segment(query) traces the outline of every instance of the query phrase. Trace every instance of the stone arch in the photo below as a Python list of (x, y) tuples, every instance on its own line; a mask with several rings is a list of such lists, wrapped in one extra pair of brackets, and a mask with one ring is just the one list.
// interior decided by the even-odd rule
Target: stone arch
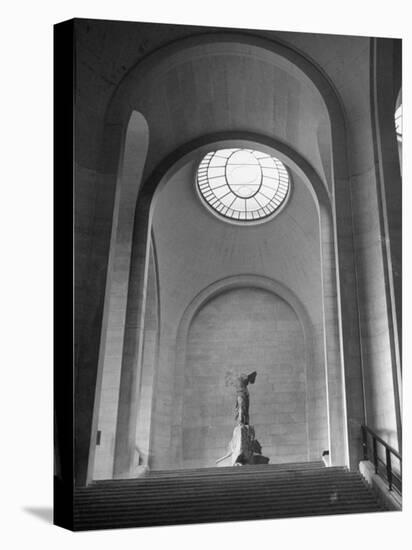
[(110, 253), (107, 270), (104, 308), (100, 344), (98, 371), (95, 392), (94, 414), (92, 432), (96, 434), (98, 429), (104, 426), (103, 435), (98, 448), (92, 443), (90, 447), (89, 468), (88, 477), (107, 476), (112, 467), (108, 458), (111, 454), (107, 451), (113, 444), (112, 435), (116, 421), (116, 416), (113, 412), (117, 406), (118, 395), (113, 390), (118, 377), (117, 366), (124, 352), (122, 333), (125, 325), (127, 294), (132, 246), (135, 207), (140, 187), (149, 144), (149, 131), (147, 123), (143, 115), (136, 111), (132, 111), (126, 130), (117, 182), (112, 224)]
[[(232, 134), (230, 139), (226, 136), (214, 136), (211, 144), (208, 139), (199, 147), (199, 141), (186, 145), (167, 159), (155, 174), (159, 179), (156, 188), (158, 192), (165, 185), (173, 172), (183, 163), (188, 162), (188, 158), (200, 158), (208, 148), (218, 146), (252, 146), (272, 152), (276, 150), (276, 155), (300, 174), (310, 188), (318, 210), (321, 240), (321, 248), (324, 294), (323, 298), (324, 324), (325, 335), (324, 342), (324, 352), (327, 357), (327, 384), (332, 390), (333, 399), (330, 403), (329, 417), (334, 433), (341, 435), (332, 441), (331, 454), (338, 465), (346, 462), (346, 449), (344, 405), (344, 386), (339, 358), (341, 350), (338, 339), (335, 264), (335, 257), (333, 229), (330, 200), (327, 191), (315, 170), (303, 159), (283, 144), (264, 137), (248, 135), (249, 140), (242, 139), (239, 135)], [(138, 320), (142, 318), (147, 282), (147, 273), (142, 262), (147, 255), (147, 233), (150, 229), (153, 212), (157, 195), (145, 194), (144, 189), (138, 201), (135, 226), (134, 259), (131, 264), (128, 311), (128, 321), (130, 329), (135, 337), (136, 326), (141, 331), (140, 340), (143, 334), (143, 324)], [(139, 363), (139, 338), (134, 337), (129, 343), (134, 352), (125, 357), (123, 366), (130, 382), (130, 375), (137, 379), (139, 375), (136, 367)], [(132, 446), (136, 410), (132, 410), (130, 400), (120, 397), (119, 404), (129, 416), (129, 431), (118, 432), (118, 437), (129, 438), (129, 445)], [(117, 474), (121, 478), (128, 470), (128, 466), (123, 463)], [(118, 458), (119, 462), (124, 462), (126, 454), (122, 453)]]
[[(210, 302), (222, 295), (236, 289), (258, 289), (263, 290), (282, 300), (294, 311), (302, 329), (305, 345), (305, 361), (307, 372), (312, 373), (315, 366), (315, 356), (316, 336), (312, 321), (304, 306), (295, 294), (283, 284), (267, 277), (253, 274), (242, 274), (221, 279), (208, 286), (197, 295), (186, 308), (179, 324), (176, 340), (175, 357), (175, 370), (174, 377), (175, 383), (173, 395), (178, 398), (174, 401), (173, 418), (177, 419), (177, 424), (172, 427), (173, 435), (173, 446), (171, 453), (175, 464), (181, 464), (182, 460), (181, 452), (182, 428), (180, 421), (182, 417), (183, 399), (181, 388), (184, 384), (188, 337), (190, 329), (199, 312)], [(307, 423), (313, 422), (312, 432), (316, 432), (317, 426), (315, 426), (316, 421), (311, 418), (309, 413)], [(328, 423), (328, 415), (325, 409), (325, 413)], [(308, 441), (308, 456), (310, 451)]]
[[(130, 77), (143, 79), (144, 75), (155, 66), (173, 55), (198, 45), (238, 43), (268, 52), (316, 89), (325, 105), (330, 120), (332, 152), (332, 205), (322, 208), (321, 217), (328, 220), (328, 232), (322, 236), (322, 245), (331, 251), (330, 257), (336, 258), (337, 271), (332, 278), (330, 295), (331, 307), (339, 310), (337, 316), (339, 323), (334, 340), (339, 340), (333, 351), (334, 359), (328, 362), (336, 374), (333, 384), (333, 395), (342, 395), (339, 404), (335, 405), (334, 419), (341, 418), (339, 429), (347, 436), (346, 409), (350, 408), (347, 415), (359, 422), (363, 421), (363, 403), (345, 403), (345, 388), (338, 390), (343, 383), (342, 376), (346, 376), (347, 383), (357, 384), (361, 380), (359, 346), (359, 333), (354, 268), (350, 198), (347, 192), (348, 173), (344, 116), (338, 94), (322, 71), (305, 56), (285, 44), (247, 34), (234, 32), (207, 34), (180, 40), (151, 54), (130, 71), (115, 92), (106, 116), (103, 150), (111, 152), (105, 163), (109, 172), (116, 171), (122, 140), (122, 130), (133, 106), (130, 87)], [(134, 230), (137, 237), (132, 254), (132, 266), (146, 257), (147, 233), (151, 202), (156, 188), (173, 156), (180, 155), (185, 147), (191, 149), (194, 140), (169, 155), (167, 160), (146, 166), (145, 183), (139, 194)], [(141, 307), (143, 303), (145, 273), (144, 262), (130, 280), (129, 296), (139, 297), (133, 303), (129, 300), (127, 329), (131, 335), (129, 340), (125, 335), (125, 350), (122, 377), (133, 367), (139, 354), (139, 338), (135, 336), (142, 316)], [(127, 426), (123, 437), (118, 433), (118, 441), (124, 440), (124, 449), (129, 447), (130, 422), (133, 416), (128, 413), (123, 426)], [(115, 469), (119, 475), (128, 470), (129, 459), (126, 451)], [(345, 443), (336, 454), (341, 462), (347, 462)], [(351, 463), (357, 460), (360, 452), (355, 445), (351, 445)], [(329, 259), (329, 267), (334, 273), (335, 263)], [(260, 141), (271, 140), (271, 136), (260, 136)], [(356, 445), (359, 437), (352, 435)], [(328, 255), (322, 254), (325, 263)], [(300, 156), (301, 165), (306, 164)], [(319, 204), (329, 202), (322, 199)], [(119, 408), (119, 418), (123, 415)]]
[(312, 324), (309, 316), (304, 306), (295, 294), (283, 284), (267, 277), (253, 274), (241, 274), (235, 276), (229, 277), (219, 280), (212, 284), (195, 296), (191, 302), (186, 308), (184, 313), (179, 323), (177, 335), (176, 358), (176, 363), (181, 364), (188, 332), (191, 324), (195, 316), (204, 305), (215, 297), (222, 293), (232, 289), (249, 287), (262, 289), (279, 296), (293, 308), (301, 322), (305, 337), (309, 343), (312, 341)]

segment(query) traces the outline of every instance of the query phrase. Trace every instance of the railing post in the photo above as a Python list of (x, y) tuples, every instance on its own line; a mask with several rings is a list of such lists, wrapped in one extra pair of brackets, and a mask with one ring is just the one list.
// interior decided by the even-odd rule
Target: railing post
[(390, 451), (387, 447), (386, 450), (386, 464), (387, 478), (389, 486), (389, 489), (391, 492), (392, 488), (392, 476), (391, 457)]
[(367, 437), (367, 432), (365, 426), (362, 425), (361, 427), (362, 437), (363, 457), (364, 460), (367, 460), (368, 458)]
[(375, 473), (378, 474), (378, 461), (377, 446), (377, 442), (375, 437), (373, 435), (373, 458), (375, 469)]

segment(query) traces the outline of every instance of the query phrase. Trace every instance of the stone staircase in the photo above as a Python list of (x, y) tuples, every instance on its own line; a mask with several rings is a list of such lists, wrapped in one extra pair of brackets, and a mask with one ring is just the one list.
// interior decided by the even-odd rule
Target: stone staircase
[(139, 479), (96, 482), (85, 488), (76, 488), (75, 495), (74, 530), (101, 529), (261, 519), (372, 512), (383, 511), (374, 496), (364, 483), (359, 473), (350, 471), (343, 467), (324, 467), (322, 462), (285, 464), (161, 471), (147, 474)]

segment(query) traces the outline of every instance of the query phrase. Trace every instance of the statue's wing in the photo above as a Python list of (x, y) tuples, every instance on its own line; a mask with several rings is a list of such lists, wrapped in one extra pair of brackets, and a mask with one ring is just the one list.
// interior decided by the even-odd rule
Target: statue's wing
[(248, 383), (254, 384), (255, 382), (256, 377), (257, 373), (255, 370), (254, 372), (248, 375)]

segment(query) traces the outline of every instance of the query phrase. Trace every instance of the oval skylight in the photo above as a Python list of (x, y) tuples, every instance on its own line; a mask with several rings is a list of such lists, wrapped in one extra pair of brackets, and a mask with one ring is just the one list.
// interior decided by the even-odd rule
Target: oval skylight
[(197, 186), (200, 196), (213, 211), (226, 218), (247, 223), (267, 218), (276, 212), (286, 200), (290, 187), (289, 175), (283, 163), (275, 157), (261, 152), (249, 149), (223, 149), (207, 153), (199, 165), (197, 176)]

